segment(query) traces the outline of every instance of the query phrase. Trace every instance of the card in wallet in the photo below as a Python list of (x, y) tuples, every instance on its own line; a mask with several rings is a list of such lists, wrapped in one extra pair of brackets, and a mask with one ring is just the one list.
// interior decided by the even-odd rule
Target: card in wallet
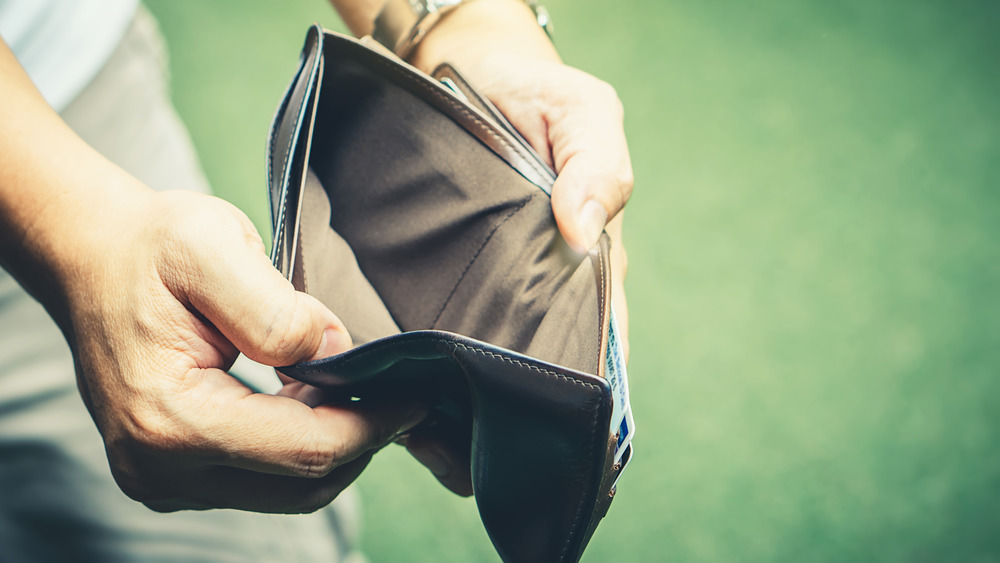
[(276, 113), (267, 145), (274, 264), (297, 288), (318, 298), (341, 318), (357, 346), (340, 355), (280, 369), (283, 373), (309, 384), (359, 399), (402, 393), (428, 402), (433, 422), (468, 450), (475, 498), (484, 526), (504, 561), (529, 562), (577, 561), (614, 496), (616, 480), (632, 449), (619, 431), (613, 387), (606, 378), (620, 359), (608, 356), (611, 328), (609, 242), (607, 235), (585, 256), (568, 248), (553, 219), (549, 195), (555, 175), (486, 99), (475, 93), (455, 69), (443, 65), (433, 78), (366, 43), (313, 26), (308, 32), (297, 73)]

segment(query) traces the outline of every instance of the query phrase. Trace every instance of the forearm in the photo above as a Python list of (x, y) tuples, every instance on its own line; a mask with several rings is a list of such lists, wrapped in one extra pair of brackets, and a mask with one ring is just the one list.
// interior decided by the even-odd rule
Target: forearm
[(461, 68), (468, 68), (494, 54), (521, 55), (537, 60), (561, 61), (552, 43), (537, 21), (530, 8), (521, 0), (472, 0), (449, 13), (430, 31), (411, 56), (410, 63), (428, 72), (442, 62), (450, 62)]
[(79, 138), (47, 104), (5, 44), (0, 41), (0, 91), (4, 92), (4, 103), (0, 105), (0, 237), (4, 241), (0, 248), (0, 263), (60, 321), (66, 312), (56, 296), (65, 285), (65, 278), (78, 267), (73, 257), (82, 257), (91, 231), (100, 228), (102, 202), (112, 201), (122, 204), (141, 193), (141, 185), (108, 161)]
[[(411, 63), (427, 72), (446, 60), (462, 68), (478, 61), (493, 53), (501, 52), (527, 55), (536, 58), (559, 61), (559, 57), (549, 39), (539, 25), (530, 9), (522, 0), (469, 0), (446, 14), (428, 33), (408, 59)], [(385, 0), (330, 0), (351, 31), (358, 36), (370, 34), (375, 20)]]

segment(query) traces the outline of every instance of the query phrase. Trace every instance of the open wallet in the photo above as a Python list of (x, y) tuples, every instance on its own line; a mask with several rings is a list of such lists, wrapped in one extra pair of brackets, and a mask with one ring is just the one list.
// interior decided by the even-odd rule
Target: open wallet
[(340, 355), (282, 368), (282, 373), (350, 400), (397, 396), (423, 399), (431, 410), (424, 424), (468, 454), (475, 498), (484, 525), (502, 560), (515, 562), (577, 561), (612, 501), (618, 477), (631, 456), (632, 419), (628, 403), (624, 360), (611, 311), (610, 241), (606, 234), (588, 254), (575, 253), (562, 239), (552, 215), (550, 193), (556, 175), (487, 100), (475, 92), (455, 69), (444, 65), (430, 77), (374, 44), (314, 27), (309, 29), (297, 72), (275, 115), (268, 142), (268, 168), (273, 236), (272, 263), (299, 289), (319, 299), (343, 320), (357, 347)]

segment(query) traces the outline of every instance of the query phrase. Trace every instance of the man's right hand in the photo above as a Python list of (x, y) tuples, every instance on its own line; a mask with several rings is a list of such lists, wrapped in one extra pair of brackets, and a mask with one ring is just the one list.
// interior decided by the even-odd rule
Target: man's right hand
[(326, 505), (364, 469), (374, 452), (425, 417), (421, 405), (396, 403), (323, 404), (317, 389), (291, 383), (275, 396), (254, 393), (226, 372), (241, 351), (259, 363), (281, 366), (343, 352), (352, 342), (338, 318), (313, 297), (297, 292), (270, 264), (257, 231), (244, 214), (223, 200), (188, 192), (153, 192), (107, 160), (75, 135), (44, 101), (5, 44), (0, 40), (0, 243), (0, 263), (44, 306), (61, 328), (74, 354), (79, 390), (102, 435), (114, 477), (128, 495), (159, 511), (224, 507), (266, 512), (309, 512)]
[(253, 225), (239, 210), (222, 200), (198, 194), (141, 192), (127, 207), (129, 212), (94, 228), (79, 248), (90, 249), (63, 278), (68, 313), (64, 329), (75, 356), (81, 393), (104, 438), (114, 477), (126, 494), (156, 510), (226, 507), (265, 512), (307, 512), (323, 507), (360, 474), (375, 451), (420, 421), (425, 413), (417, 404), (309, 405), (302, 401), (315, 392), (297, 383), (275, 396), (254, 393), (226, 373), (240, 350), (253, 360), (276, 367), (339, 353), (351, 348), (351, 340), (338, 318), (313, 297), (297, 292), (271, 265)]

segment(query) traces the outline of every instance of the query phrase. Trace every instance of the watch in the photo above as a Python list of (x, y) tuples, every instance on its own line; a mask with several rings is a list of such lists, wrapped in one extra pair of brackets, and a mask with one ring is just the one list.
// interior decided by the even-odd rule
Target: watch
[[(374, 22), (372, 37), (404, 60), (408, 57), (430, 29), (447, 13), (462, 4), (472, 0), (387, 0)], [(525, 4), (532, 10), (538, 23), (550, 38), (552, 38), (552, 23), (548, 11), (535, 0), (524, 0)]]

